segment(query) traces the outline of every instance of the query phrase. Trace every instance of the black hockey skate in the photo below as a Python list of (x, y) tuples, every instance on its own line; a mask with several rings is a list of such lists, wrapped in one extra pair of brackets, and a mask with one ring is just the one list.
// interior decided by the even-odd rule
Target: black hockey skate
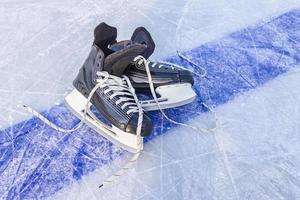
[[(157, 62), (146, 60), (145, 63), (141, 62), (145, 59), (139, 59), (139, 62), (134, 62), (132, 51), (129, 49), (135, 49), (139, 48), (139, 54), (134, 54), (137, 56), (139, 55), (146, 59), (150, 57), (155, 48), (155, 44), (149, 32), (144, 27), (140, 27), (135, 30), (130, 40), (116, 42), (116, 37), (117, 33), (116, 28), (100, 23), (95, 29), (95, 37), (94, 44), (104, 50), (106, 55), (117, 54), (122, 54), (128, 64), (127, 66), (123, 63), (121, 68), (119, 67), (114, 67), (119, 70), (117, 74), (119, 75), (124, 74), (128, 76), (133, 86), (137, 92), (150, 93), (149, 80), (155, 89), (155, 92), (161, 97), (157, 99), (160, 103), (160, 107), (164, 109), (184, 105), (193, 101), (196, 96), (195, 92), (191, 88), (194, 82), (192, 73), (185, 69), (169, 64), (162, 62)], [(157, 102), (153, 100), (140, 101), (145, 110), (158, 110)], [(114, 74), (116, 73), (112, 66), (106, 64), (103, 69)], [(149, 73), (147, 73), (146, 67), (150, 70), (151, 79), (149, 79)], [(106, 38), (111, 38), (108, 40), (102, 41)], [(131, 62), (128, 62), (131, 58)], [(113, 30), (115, 31), (108, 31)]]
[[(91, 97), (88, 112), (86, 118), (87, 123), (94, 129), (109, 140), (121, 147), (131, 152), (135, 152), (139, 150), (139, 146), (141, 142), (137, 134), (139, 123), (141, 124), (141, 137), (149, 135), (152, 129), (152, 124), (150, 119), (144, 114), (142, 114), (142, 122), (140, 122), (140, 114), (139, 112), (141, 108), (129, 79), (121, 73), (123, 67), (118, 68), (119, 66), (128, 65), (134, 57), (126, 56), (125, 58), (121, 52), (110, 53), (107, 57), (107, 52), (103, 51), (98, 46), (93, 45), (88, 57), (84, 63), (73, 83), (75, 89), (66, 97), (66, 101), (70, 108), (79, 118), (83, 118), (86, 103), (92, 92), (96, 93)], [(125, 52), (126, 55), (131, 54), (135, 56), (145, 49), (142, 45), (138, 45)], [(105, 119), (111, 123), (111, 127), (105, 124), (92, 112), (90, 108), (93, 105), (96, 109)], [(105, 43), (110, 42), (114, 39), (113, 35), (114, 29), (107, 26), (105, 30), (109, 32), (109, 37), (105, 38), (99, 42)], [(105, 68), (111, 68), (110, 73), (108, 71), (104, 71)]]

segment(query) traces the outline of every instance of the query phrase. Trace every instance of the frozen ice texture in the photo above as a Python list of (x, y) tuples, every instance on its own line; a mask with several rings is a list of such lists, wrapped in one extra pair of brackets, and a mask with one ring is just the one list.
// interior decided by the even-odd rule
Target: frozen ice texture
[[(52, 199), (66, 198), (71, 199), (126, 199), (194, 199), (223, 199), (227, 200), (236, 199), (296, 199), (300, 198), (299, 175), (300, 164), (299, 155), (299, 127), (300, 109), (300, 96), (298, 92), (300, 88), (299, 80), (300, 76), (300, 65), (296, 71), (292, 71), (279, 77), (256, 89), (239, 96), (229, 103), (221, 105), (215, 110), (218, 117), (219, 126), (217, 131), (213, 134), (200, 134), (182, 127), (176, 127), (162, 136), (154, 139), (150, 142), (145, 144), (144, 152), (136, 168), (111, 187), (100, 191), (94, 187), (105, 176), (108, 169), (98, 170), (84, 177), (81, 181), (77, 182), (54, 195)], [(196, 126), (204, 126), (200, 122), (210, 116), (204, 114), (190, 121), (189, 124)], [(120, 166), (118, 160), (114, 166)]]
[(60, 102), (71, 87), (71, 83), (84, 60), (91, 45), (93, 28), (100, 22), (104, 21), (119, 28), (119, 39), (128, 39), (136, 26), (144, 26), (149, 29), (156, 43), (157, 48), (153, 57), (161, 59), (173, 54), (178, 50), (187, 50), (213, 40), (262, 20), (266, 20), (273, 16), (276, 16), (300, 5), (299, 0), (259, 0), (255, 1), (249, 0), (244, 1), (232, 0), (214, 0), (210, 1), (200, 0), (167, 0), (161, 1), (151, 0), (147, 1), (135, 0), (109, 1), (105, 0), (97, 1), (61, 0), (41, 1), (25, 0), (21, 1), (1, 0), (0, 5), (0, 38), (0, 77), (1, 81), (0, 88), (0, 110), (0, 127), (4, 128), (10, 126), (15, 122), (31, 117), (21, 108), (17, 107), (25, 104), (32, 105), (40, 111), (49, 108), (55, 103)]
[[(1, 111), (0, 118), (0, 198), (15, 199), (36, 199), (50, 197), (57, 199), (224, 199), (299, 199), (299, 161), (297, 157), (299, 138), (299, 75), (299, 10), (290, 10), (300, 6), (298, 1), (218, 1), (134, 1), (97, 2), (93, 1), (74, 1), (24, 1), (20, 2), (4, 1), (0, 3), (1, 21), (0, 77), (2, 81), (0, 88)], [(208, 76), (204, 79), (196, 79), (195, 88), (199, 97), (193, 104), (167, 111), (167, 115), (180, 121), (190, 119), (189, 124), (196, 126), (208, 126), (212, 118), (201, 105), (203, 101), (216, 108), (219, 124), (218, 131), (210, 135), (200, 134), (183, 127), (176, 127), (162, 118), (158, 112), (149, 113), (155, 122), (154, 136), (146, 139), (145, 150), (137, 166), (112, 187), (101, 191), (97, 189), (98, 184), (127, 161), (129, 154), (116, 147), (90, 129), (86, 127), (75, 133), (66, 135), (53, 130), (35, 118), (30, 119), (26, 112), (15, 106), (25, 104), (32, 105), (57, 124), (70, 127), (78, 121), (61, 102), (79, 68), (86, 56), (91, 45), (93, 27), (102, 20), (119, 28), (119, 39), (127, 39), (136, 26), (143, 25), (150, 30), (157, 44), (157, 49), (154, 58), (161, 58), (186, 66), (198, 73), (198, 68), (187, 64), (176, 56), (172, 56), (177, 49), (208, 70)], [(28, 120), (16, 125), (19, 120), (27, 118)], [(60, 105), (53, 106), (55, 102)]]

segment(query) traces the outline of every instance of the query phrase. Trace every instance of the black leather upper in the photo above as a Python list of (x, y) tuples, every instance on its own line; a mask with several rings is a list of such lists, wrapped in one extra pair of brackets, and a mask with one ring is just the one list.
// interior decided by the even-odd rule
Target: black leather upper
[[(103, 92), (108, 88), (106, 87), (97, 90), (95, 95), (91, 99), (92, 104), (96, 107), (97, 111), (101, 113), (109, 122), (120, 129), (129, 133), (136, 134), (136, 130), (138, 121), (138, 113), (132, 113), (128, 114), (125, 112), (129, 109), (121, 109), (121, 106), (125, 103), (118, 104), (114, 103), (119, 99), (119, 95), (111, 99), (109, 97), (112, 91), (106, 94)], [(97, 71), (102, 71), (105, 60), (105, 56), (101, 49), (94, 45), (91, 50), (87, 58), (73, 83), (76, 89), (80, 92), (87, 98), (94, 87), (97, 83)], [(142, 131), (142, 136), (146, 136), (150, 134), (152, 130), (152, 122), (148, 116), (144, 114), (143, 116)]]

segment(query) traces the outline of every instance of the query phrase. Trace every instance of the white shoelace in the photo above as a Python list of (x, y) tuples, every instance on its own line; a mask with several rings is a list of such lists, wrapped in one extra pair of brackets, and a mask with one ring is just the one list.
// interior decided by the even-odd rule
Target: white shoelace
[[(207, 72), (205, 68), (197, 64), (187, 57), (180, 52), (178, 51), (176, 51), (178, 56), (182, 59), (186, 61), (190, 64), (194, 66), (199, 68), (202, 72), (198, 74), (198, 73), (193, 72), (195, 71), (190, 71), (194, 74), (200, 77), (200, 78), (204, 78), (207, 74)], [(182, 68), (181, 66), (176, 65), (177, 67)], [(188, 69), (183, 68), (183, 69), (188, 70)]]
[[(169, 118), (164, 112), (159, 103), (157, 96), (155, 92), (151, 74), (150, 72), (149, 65), (150, 61), (148, 61), (142, 56), (137, 56), (134, 60), (135, 63), (136, 61), (139, 65), (144, 64), (146, 70), (151, 93), (160, 111), (166, 119), (172, 123), (179, 125), (188, 127), (196, 131), (201, 132), (206, 132), (204, 133), (212, 132), (217, 128), (217, 124), (215, 112), (208, 106), (204, 103), (201, 104), (208, 109), (208, 110), (214, 114), (215, 123), (215, 127), (211, 129), (207, 129), (195, 127), (187, 124), (175, 121)], [(139, 139), (139, 143), (138, 146), (140, 147), (138, 152), (136, 152), (133, 156), (124, 166), (124, 167), (105, 180), (99, 187), (100, 188), (107, 185), (112, 183), (117, 180), (117, 179), (128, 171), (138, 159), (140, 155), (141, 151), (142, 139)], [(138, 124), (143, 123), (140, 120)], [(140, 135), (141, 128), (139, 131), (139, 137)], [(142, 105), (138, 104), (139, 108)], [(136, 94), (134, 97), (137, 99)], [(143, 109), (139, 109), (140, 112)], [(144, 114), (142, 113), (138, 113), (142, 115)], [(141, 117), (139, 117), (139, 121)]]
[(137, 56), (134, 60), (138, 65), (144, 64), (144, 66), (146, 70), (149, 84), (152, 96), (153, 96), (155, 103), (156, 101), (157, 106), (164, 117), (169, 121), (174, 124), (183, 126), (188, 127), (198, 132), (204, 132), (206, 133), (215, 131), (217, 128), (217, 120), (215, 112), (207, 105), (203, 102), (202, 105), (207, 108), (210, 112), (214, 114), (215, 127), (214, 125), (214, 127), (210, 129), (206, 128), (201, 128), (189, 125), (184, 123), (178, 122), (174, 120), (169, 118), (165, 113), (161, 107), (159, 102), (155, 91), (153, 82), (149, 66), (150, 61), (146, 60), (143, 56)]

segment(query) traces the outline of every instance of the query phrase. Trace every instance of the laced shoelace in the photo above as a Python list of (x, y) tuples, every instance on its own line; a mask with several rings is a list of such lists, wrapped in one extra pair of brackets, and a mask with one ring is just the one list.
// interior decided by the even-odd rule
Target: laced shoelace
[[(148, 81), (150, 87), (151, 93), (160, 111), (166, 119), (172, 123), (179, 125), (188, 127), (198, 132), (206, 132), (206, 133), (215, 131), (217, 127), (217, 121), (215, 112), (207, 105), (203, 102), (202, 105), (208, 109), (208, 110), (214, 114), (215, 126), (214, 128), (208, 129), (200, 128), (196, 127), (183, 123), (175, 121), (169, 118), (165, 113), (161, 107), (154, 89), (154, 85), (152, 80), (152, 76), (150, 71), (149, 66), (150, 61), (146, 60), (143, 56), (137, 56), (134, 60), (135, 63), (139, 65), (144, 65), (145, 68), (147, 73)], [(141, 131), (141, 129), (139, 129), (139, 137), (138, 141), (139, 151), (135, 153), (131, 159), (124, 166), (124, 167), (105, 180), (99, 187), (100, 188), (104, 186), (112, 183), (117, 179), (128, 171), (138, 159), (140, 155), (142, 147), (142, 139), (140, 135)], [(139, 108), (140, 115), (138, 124), (141, 125), (142, 121), (143, 112), (140, 104), (138, 104)], [(174, 65), (170, 63), (167, 64), (172, 66), (170, 67), (173, 69), (176, 67), (184, 69), (183, 67)], [(198, 76), (203, 77), (206, 75), (206, 71), (204, 68), (201, 68), (205, 73)], [(137, 97), (138, 96), (134, 95), (135, 100), (138, 101)], [(163, 65), (158, 65), (158, 69), (159, 68), (163, 67)], [(182, 57), (183, 60), (186, 57)], [(152, 64), (152, 67), (156, 67), (155, 65), (153, 66)], [(163, 63), (165, 62), (161, 62), (159, 63)]]
[(143, 56), (137, 56), (136, 58), (135, 56), (134, 62), (139, 65), (144, 65), (147, 74), (149, 86), (150, 86), (151, 94), (152, 95), (157, 106), (164, 117), (165, 118), (172, 123), (183, 126), (188, 127), (198, 132), (202, 132), (207, 133), (215, 131), (217, 128), (217, 118), (215, 113), (208, 105), (203, 102), (201, 104), (205, 107), (212, 113), (213, 113), (214, 117), (215, 124), (213, 128), (207, 129), (209, 128), (201, 128), (189, 125), (184, 123), (178, 122), (168, 117), (165, 113), (161, 107), (159, 102), (155, 91), (153, 82), (149, 66), (150, 61), (146, 60)]
[[(129, 80), (127, 76), (123, 76), (121, 79), (118, 77), (109, 75), (107, 71), (103, 71), (101, 72), (97, 72), (97, 76), (104, 78), (106, 81), (98, 87), (102, 89), (106, 87), (108, 88), (103, 91), (104, 95), (105, 94), (112, 92), (112, 94), (108, 96), (111, 101), (114, 97), (118, 97), (118, 100), (114, 102), (116, 103), (114, 104), (118, 105), (122, 103), (124, 104), (120, 107), (123, 111), (125, 108), (129, 108), (126, 112), (127, 116), (131, 113), (137, 113), (138, 111), (138, 107), (131, 89), (132, 88), (128, 87), (129, 83), (131, 85)], [(97, 79), (98, 84), (103, 79)]]
[[(188, 62), (190, 64), (198, 68), (203, 72), (199, 73), (196, 73), (192, 71), (191, 72), (196, 75), (202, 78), (204, 78), (207, 74), (207, 72), (205, 68), (197, 64), (187, 57), (180, 52), (178, 51), (176, 51), (178, 56), (179, 57), (184, 60)], [(183, 67), (180, 66), (176, 66), (181, 68)], [(187, 70), (186, 68), (185, 70)]]
[(112, 91), (114, 92), (108, 97), (112, 99), (116, 96), (119, 96), (119, 99), (114, 103), (118, 104), (123, 102), (122, 109), (128, 108), (127, 114), (134, 113), (138, 113), (138, 121), (136, 131), (138, 148), (137, 152), (133, 154), (132, 158), (118, 171), (103, 181), (99, 188), (108, 185), (112, 183), (121, 176), (126, 173), (138, 159), (140, 155), (142, 149), (143, 141), (141, 134), (143, 118), (143, 110), (139, 102), (134, 89), (128, 77), (124, 76), (121, 78), (109, 75), (108, 72), (102, 71), (97, 73), (97, 83), (92, 90), (89, 95), (86, 102), (84, 111), (83, 116), (78, 124), (74, 128), (70, 129), (66, 129), (62, 128), (51, 122), (45, 117), (32, 108), (28, 106), (24, 105), (28, 112), (38, 118), (46, 124), (54, 129), (58, 131), (67, 133), (76, 131), (83, 125), (86, 119), (87, 113), (89, 108), (89, 104), (93, 96), (98, 88), (103, 88), (108, 87), (104, 91), (105, 95), (106, 94)]
[[(134, 60), (135, 63), (139, 65), (144, 65), (145, 68), (147, 73), (148, 81), (150, 87), (151, 93), (160, 111), (166, 119), (172, 123), (179, 125), (188, 127), (199, 132), (213, 132), (217, 127), (217, 122), (215, 112), (208, 106), (204, 103), (201, 104), (208, 109), (208, 110), (214, 114), (215, 123), (215, 127), (211, 129), (207, 129), (195, 127), (187, 124), (175, 121), (169, 118), (165, 113), (161, 107), (154, 89), (151, 72), (150, 73), (149, 65), (150, 61), (146, 60), (143, 56), (137, 56)], [(141, 131), (141, 127), (139, 129), (139, 137), (138, 141), (139, 151), (135, 153), (131, 159), (124, 166), (124, 167), (105, 180), (99, 187), (100, 188), (104, 186), (112, 183), (117, 179), (128, 171), (138, 159), (140, 155), (142, 147), (142, 139), (140, 135)], [(138, 125), (141, 126), (142, 120), (143, 112), (140, 104), (138, 104), (139, 110), (139, 116), (140, 114)], [(135, 100), (138, 101), (137, 97), (138, 96), (134, 95)], [(175, 65), (170, 64), (168, 65), (171, 65), (173, 70)], [(157, 67), (162, 68), (162, 64)], [(177, 66), (181, 69), (182, 67)], [(206, 72), (206, 70), (204, 75), (205, 77)], [(156, 66), (151, 66), (154, 67)], [(201, 76), (202, 77), (203, 73)]]

